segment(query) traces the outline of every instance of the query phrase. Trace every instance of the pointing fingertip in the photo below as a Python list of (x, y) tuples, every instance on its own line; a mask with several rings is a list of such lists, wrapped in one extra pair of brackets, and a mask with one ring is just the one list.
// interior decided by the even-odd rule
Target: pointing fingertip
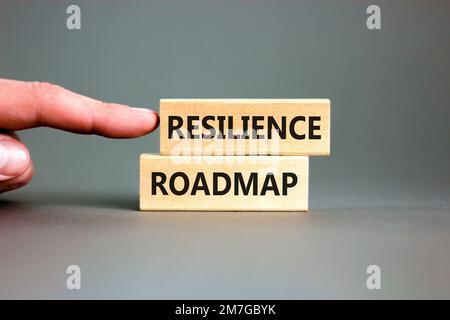
[(154, 124), (152, 131), (156, 129), (159, 126), (160, 118), (158, 113), (153, 111), (154, 119), (155, 117)]
[(154, 130), (158, 127), (159, 123), (159, 117), (158, 113), (150, 109), (142, 108), (136, 108), (134, 107), (130, 109), (132, 109), (135, 111), (139, 112), (142, 116), (146, 116), (149, 117), (148, 130), (150, 132)]
[(153, 111), (152, 110), (144, 108), (131, 107), (132, 110), (137, 111), (144, 113), (149, 114)]

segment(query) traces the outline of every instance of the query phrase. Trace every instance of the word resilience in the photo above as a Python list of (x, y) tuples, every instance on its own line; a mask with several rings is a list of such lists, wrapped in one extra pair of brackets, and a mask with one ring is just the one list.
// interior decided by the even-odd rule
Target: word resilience
[[(329, 155), (330, 149), (330, 101), (325, 99), (315, 99), (247, 100), (243, 99), (219, 100), (215, 99), (197, 100), (162, 99), (160, 105), (161, 132), (160, 139), (161, 155), (172, 155), (179, 154), (180, 145), (183, 150), (183, 155), (212, 155), (211, 150), (215, 151), (214, 155), (245, 155), (249, 154), (262, 155), (270, 154), (275, 155)], [(226, 140), (238, 140), (233, 148), (226, 148), (227, 144)], [(265, 147), (258, 150), (255, 145), (260, 146), (265, 143)], [(186, 144), (186, 140), (191, 141), (193, 146)], [(185, 148), (191, 148), (190, 152), (186, 152)]]

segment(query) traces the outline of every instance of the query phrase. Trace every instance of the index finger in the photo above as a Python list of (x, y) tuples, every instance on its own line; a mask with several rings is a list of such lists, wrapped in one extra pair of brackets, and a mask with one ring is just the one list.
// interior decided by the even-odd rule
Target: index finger
[(159, 122), (158, 114), (152, 110), (140, 108), (134, 108), (124, 105), (113, 103), (107, 103), (83, 96), (53, 84), (42, 82), (28, 82), (0, 79), (0, 129), (19, 130), (41, 126), (45, 126), (77, 133), (90, 134), (95, 134), (113, 138), (128, 138), (142, 136), (156, 129)]

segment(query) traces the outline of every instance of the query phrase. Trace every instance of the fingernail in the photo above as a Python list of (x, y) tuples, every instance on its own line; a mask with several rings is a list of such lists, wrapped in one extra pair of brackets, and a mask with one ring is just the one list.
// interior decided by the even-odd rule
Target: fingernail
[(149, 109), (143, 108), (138, 108), (132, 107), (133, 110), (141, 112), (146, 114), (150, 114), (154, 113), (154, 111)]
[(140, 108), (131, 107), (133, 108), (131, 109), (138, 111), (147, 116), (153, 115), (152, 116), (156, 118), (154, 119), (157, 127), (159, 124), (159, 117), (158, 113), (150, 109)]
[(8, 180), (20, 174), (25, 170), (28, 165), (29, 161), (29, 157), (27, 152), (21, 146), (14, 142), (4, 141), (0, 141), (0, 181)]

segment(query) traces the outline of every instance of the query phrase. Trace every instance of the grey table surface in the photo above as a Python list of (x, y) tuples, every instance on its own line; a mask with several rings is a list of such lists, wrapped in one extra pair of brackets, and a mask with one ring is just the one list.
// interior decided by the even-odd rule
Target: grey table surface
[[(184, 299), (249, 299), (360, 298), (376, 299), (387, 298), (450, 298), (450, 204), (444, 200), (427, 201), (418, 197), (403, 203), (383, 201), (383, 205), (373, 203), (364, 207), (342, 205), (336, 197), (328, 207), (313, 209), (308, 213), (211, 212), (138, 212), (136, 195), (131, 194), (113, 195), (89, 193), (39, 193), (20, 192), (3, 197), (0, 203), (0, 298), (59, 298), (68, 299), (91, 298)], [(67, 290), (65, 268), (73, 263), (81, 267), (81, 290)], [(366, 267), (373, 264), (381, 267), (381, 290), (368, 290), (366, 286)]]

